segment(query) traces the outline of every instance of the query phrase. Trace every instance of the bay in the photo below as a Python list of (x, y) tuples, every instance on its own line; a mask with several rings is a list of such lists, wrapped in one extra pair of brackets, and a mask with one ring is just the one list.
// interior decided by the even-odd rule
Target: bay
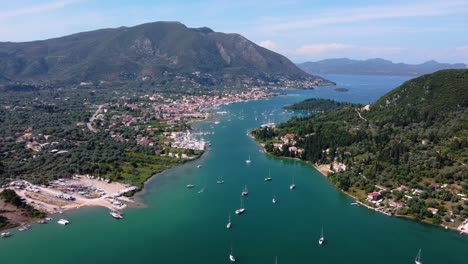
[[(423, 263), (468, 263), (468, 237), (459, 235), (455, 232), (407, 220), (387, 216), (363, 208), (349, 205), (353, 200), (336, 190), (329, 181), (308, 164), (299, 161), (269, 157), (260, 152), (261, 148), (246, 135), (247, 131), (264, 123), (285, 121), (296, 113), (283, 111), (281, 107), (310, 97), (327, 98), (365, 104), (372, 102), (410, 77), (326, 75), (327, 78), (338, 83), (336, 87), (322, 87), (312, 90), (299, 90), (285, 91), (287, 95), (260, 101), (235, 104), (222, 107), (219, 111), (228, 111), (225, 115), (214, 114), (214, 120), (195, 124), (195, 132), (215, 133), (203, 136), (211, 142), (211, 147), (201, 159), (167, 171), (150, 180), (138, 198), (146, 204), (146, 208), (131, 208), (125, 212), (125, 219), (119, 221), (112, 219), (106, 210), (101, 208), (88, 208), (76, 211), (66, 212), (64, 216), (54, 216), (70, 219), (71, 225), (61, 226), (54, 221), (46, 225), (35, 225), (27, 232), (15, 232), (13, 237), (0, 240), (0, 262), (5, 263), (149, 263), (229, 263), (228, 256), (232, 246), (235, 257), (242, 263), (273, 263), (277, 255), (279, 263), (413, 263), (417, 252), (421, 247)], [(243, 215), (235, 215), (234, 210), (239, 208), (241, 191), (246, 184), (249, 190), (248, 196), (244, 199), (246, 211)], [(324, 245), (318, 246), (318, 240), (323, 225), (326, 241)], [(228, 214), (232, 214), (232, 229), (226, 230)], [(297, 188), (292, 192), (289, 188), (293, 176)], [(335, 92), (337, 87), (349, 88), (349, 92)], [(269, 182), (264, 181), (270, 170), (273, 180)], [(197, 185), (190, 190), (185, 187), (189, 182)], [(225, 180), (224, 184), (215, 183), (220, 176)], [(278, 204), (272, 204), (271, 199), (275, 194)], [(245, 161), (250, 156), (252, 163), (248, 166)]]

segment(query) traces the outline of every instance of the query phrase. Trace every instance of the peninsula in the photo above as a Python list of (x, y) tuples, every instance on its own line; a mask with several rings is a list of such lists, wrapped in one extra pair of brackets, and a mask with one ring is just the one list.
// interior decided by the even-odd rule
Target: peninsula
[(310, 105), (315, 103), (319, 106), (331, 104), (325, 100), (309, 100), (298, 104), (313, 110), (313, 114), (302, 118), (295, 117), (288, 121), (279, 125), (259, 128), (250, 132), (261, 145), (272, 155), (296, 158), (313, 163), (320, 172), (327, 176), (335, 186), (370, 208), (386, 214), (410, 218), (466, 232), (468, 213), (468, 189), (466, 183), (468, 172), (468, 133), (468, 117), (467, 100), (468, 70), (444, 70), (430, 75), (426, 75), (409, 81), (385, 95), (373, 104), (366, 106), (347, 104), (322, 112), (318, 111)]

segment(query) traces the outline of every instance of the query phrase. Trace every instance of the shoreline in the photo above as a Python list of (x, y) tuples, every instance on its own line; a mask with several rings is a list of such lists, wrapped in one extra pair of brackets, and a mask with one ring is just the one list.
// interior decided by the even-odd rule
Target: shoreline
[(457, 227), (453, 227), (444, 225), (436, 225), (426, 220), (418, 220), (411, 216), (394, 214), (389, 214), (381, 211), (361, 201), (353, 195), (345, 191), (340, 189), (331, 182), (327, 174), (322, 171), (316, 163), (314, 163), (296, 158), (280, 156), (275, 156), (271, 153), (267, 152), (263, 145), (256, 140), (249, 131), (248, 136), (252, 138), (256, 144), (262, 147), (264, 153), (272, 157), (284, 159), (290, 159), (303, 162), (311, 166), (319, 173), (326, 178), (330, 182), (333, 187), (341, 193), (349, 197), (354, 199), (356, 203), (365, 207), (370, 210), (392, 217), (393, 216), (418, 222), (431, 225), (435, 227), (439, 227), (447, 230), (449, 229), (453, 231), (457, 231), (461, 235), (468, 235), (468, 228), (462, 230), (461, 227), (463, 226), (467, 227), (468, 225), (468, 219), (464, 221), (461, 225)]
[[(126, 202), (124, 207), (118, 208), (110, 204), (105, 202), (105, 198), (111, 197), (107, 195), (99, 198), (85, 200), (80, 197), (79, 202), (75, 201), (69, 203), (65, 205), (59, 206), (47, 203), (40, 200), (27, 194), (25, 190), (15, 190), (20, 197), (24, 199), (35, 208), (45, 213), (47, 217), (61, 215), (66, 212), (88, 207), (95, 207), (106, 208), (112, 211), (123, 211), (128, 208), (143, 208), (147, 206), (141, 199), (145, 193), (146, 185), (158, 176), (181, 166), (200, 160), (209, 149), (209, 147), (203, 151), (203, 153), (195, 158), (181, 164), (176, 164), (160, 172), (153, 174), (145, 180), (140, 188), (133, 190), (130, 197), (124, 196), (119, 196), (117, 200), (123, 200), (120, 202)], [(273, 92), (268, 92), (268, 96), (261, 98), (235, 101), (227, 103), (216, 104), (206, 110), (206, 116), (202, 119), (193, 119), (187, 123), (191, 124), (207, 122), (214, 119), (214, 115), (211, 111), (225, 105), (255, 101), (264, 100), (283, 95)], [(43, 219), (39, 218), (28, 217), (28, 221), (23, 221), (16, 223), (9, 223), (11, 224), (8, 228), (0, 229), (0, 231), (12, 231), (16, 228), (23, 226), (28, 226), (32, 224), (36, 224)], [(112, 184), (123, 184), (119, 182), (113, 182)], [(44, 188), (45, 190), (49, 188)]]

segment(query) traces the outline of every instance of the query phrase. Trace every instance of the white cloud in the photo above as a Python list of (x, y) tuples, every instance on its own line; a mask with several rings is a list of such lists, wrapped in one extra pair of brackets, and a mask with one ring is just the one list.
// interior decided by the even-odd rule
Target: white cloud
[(457, 0), (451, 1), (429, 1), (422, 3), (385, 5), (381, 6), (373, 6), (353, 8), (346, 8), (336, 9), (326, 12), (317, 13), (313, 14), (313, 18), (306, 17), (298, 18), (285, 17), (281, 19), (273, 18), (262, 22), (270, 22), (266, 25), (261, 25), (260, 29), (271, 31), (278, 31), (300, 29), (306, 29), (315, 28), (319, 26), (338, 24), (345, 24), (368, 21), (403, 18), (420, 17), (431, 17), (465, 13), (468, 9), (468, 1)]
[(332, 43), (328, 44), (314, 44), (304, 45), (300, 47), (293, 51), (296, 55), (309, 56), (314, 56), (321, 55), (325, 53), (327, 53), (352, 49), (354, 47), (351, 45), (344, 44), (338, 43)]
[(263, 47), (270, 50), (276, 50), (277, 48), (277, 44), (274, 42), (270, 40), (264, 40), (266, 41), (261, 41), (259, 44), (259, 46)]
[(0, 19), (10, 18), (15, 17), (26, 15), (36, 14), (45, 12), (58, 9), (61, 9), (69, 5), (79, 2), (84, 1), (82, 0), (60, 0), (58, 1), (50, 2), (38, 5), (14, 9), (15, 10), (10, 10), (0, 11)]

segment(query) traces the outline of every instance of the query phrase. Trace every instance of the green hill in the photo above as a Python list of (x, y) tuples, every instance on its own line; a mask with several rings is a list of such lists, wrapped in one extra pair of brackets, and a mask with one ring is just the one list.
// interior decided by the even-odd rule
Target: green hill
[(11, 81), (25, 81), (29, 83), (55, 82), (77, 84), (84, 82), (102, 83), (107, 82), (114, 83), (118, 82), (141, 81), (161, 86), (173, 84), (183, 84), (188, 87), (239, 86), (251, 84), (279, 83), (285, 80), (295, 80), (308, 81), (317, 85), (331, 83), (321, 78), (305, 73), (285, 57), (257, 45), (238, 34), (228, 34), (216, 32), (208, 28), (189, 28), (178, 22), (154, 22), (131, 27), (124, 27), (84, 32), (53, 39), (19, 43), (0, 43), (0, 82)]
[[(382, 97), (368, 108), (355, 105), (346, 105), (321, 114), (300, 118), (294, 118), (274, 128), (260, 128), (251, 133), (264, 144), (267, 151), (275, 155), (294, 157), (320, 164), (326, 164), (335, 171), (329, 177), (336, 186), (365, 202), (368, 193), (379, 191), (384, 200), (378, 205), (368, 203), (388, 213), (408, 216), (438, 224), (442, 223), (453, 227), (468, 217), (468, 131), (468, 70), (445, 70), (410, 80)], [(295, 135), (294, 140), (278, 148), (277, 144), (287, 132)], [(430, 208), (435, 208), (439, 212), (433, 213)]]

